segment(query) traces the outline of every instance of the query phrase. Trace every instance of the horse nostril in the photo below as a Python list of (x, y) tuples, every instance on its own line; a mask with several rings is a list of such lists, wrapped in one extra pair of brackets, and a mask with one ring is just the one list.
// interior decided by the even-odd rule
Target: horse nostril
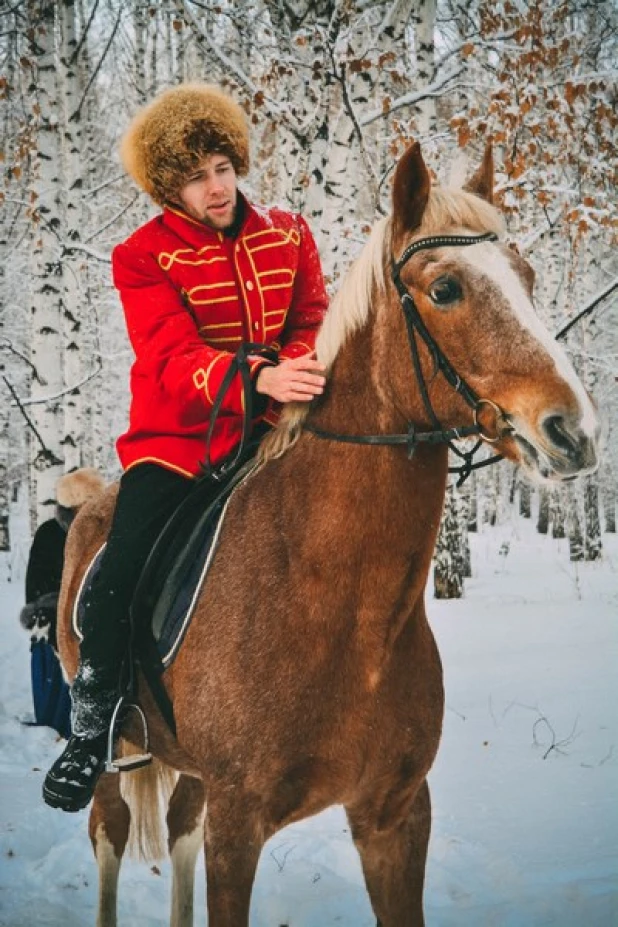
[(570, 456), (580, 451), (580, 437), (570, 432), (563, 416), (559, 415), (550, 415), (542, 423), (542, 427), (546, 435), (554, 446), (565, 452)]

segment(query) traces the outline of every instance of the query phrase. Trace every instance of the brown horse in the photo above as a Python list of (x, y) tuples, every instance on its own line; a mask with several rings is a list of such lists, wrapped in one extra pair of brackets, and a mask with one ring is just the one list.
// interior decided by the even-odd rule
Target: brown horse
[[(447, 439), (476, 432), (534, 476), (565, 481), (596, 466), (596, 412), (563, 353), (538, 321), (532, 305), (533, 273), (524, 260), (501, 243), (502, 220), (492, 203), (493, 168), (490, 150), (464, 192), (433, 188), (417, 144), (400, 160), (394, 179), (392, 219), (380, 220), (330, 308), (318, 341), (318, 356), (330, 367), (328, 393), (308, 409), (291, 407), (263, 446), (261, 467), (234, 495), (211, 572), (181, 651), (164, 679), (177, 719), (177, 739), (168, 731), (143, 684), (140, 698), (149, 720), (153, 753), (180, 774), (168, 808), (169, 842), (174, 871), (172, 925), (192, 925), (193, 872), (198, 848), (206, 847), (209, 927), (247, 927), (252, 883), (263, 843), (278, 829), (336, 803), (345, 806), (373, 908), (381, 927), (418, 927), (423, 924), (422, 893), (431, 817), (427, 777), (438, 747), (444, 711), (441, 663), (425, 614), (424, 593), (447, 481)], [(91, 813), (90, 830), (100, 870), (100, 927), (115, 925), (116, 880), (129, 829), (128, 789), (143, 773), (101, 778)], [(61, 609), (61, 652), (67, 671), (75, 673), (78, 649), (69, 627), (70, 605), (89, 557), (106, 533), (114, 500), (110, 496), (80, 516), (70, 537)], [(355, 442), (369, 434), (375, 446)]]

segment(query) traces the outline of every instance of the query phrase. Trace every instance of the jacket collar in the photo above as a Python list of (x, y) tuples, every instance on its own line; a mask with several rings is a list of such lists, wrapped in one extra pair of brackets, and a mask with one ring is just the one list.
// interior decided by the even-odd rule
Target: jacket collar
[[(163, 216), (163, 223), (174, 232), (188, 244), (197, 249), (202, 248), (208, 245), (222, 244), (227, 236), (222, 232), (216, 231), (186, 214), (180, 207), (169, 205), (164, 207)], [(260, 228), (263, 222), (259, 215), (243, 194), (238, 191), (238, 198), (244, 213), (240, 226), (233, 237), (239, 237), (256, 227)]]

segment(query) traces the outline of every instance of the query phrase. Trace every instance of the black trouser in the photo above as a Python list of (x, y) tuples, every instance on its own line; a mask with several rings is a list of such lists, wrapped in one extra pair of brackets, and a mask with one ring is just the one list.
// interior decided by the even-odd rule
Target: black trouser
[(122, 670), (126, 661), (131, 631), (129, 613), (132, 597), (141, 572), (156, 539), (173, 512), (195, 486), (194, 480), (149, 463), (137, 465), (124, 474), (122, 478), (111, 529), (99, 572), (87, 597), (82, 625), (83, 640), (80, 649), (80, 665), (72, 689), (73, 710), (72, 719), (73, 732), (81, 736), (95, 737), (109, 726), (113, 710), (122, 692), (120, 687)]

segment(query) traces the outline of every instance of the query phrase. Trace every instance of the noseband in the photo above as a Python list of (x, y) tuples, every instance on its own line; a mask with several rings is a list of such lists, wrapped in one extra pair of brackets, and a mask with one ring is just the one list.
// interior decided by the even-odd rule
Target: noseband
[[(490, 399), (480, 398), (476, 393), (456, 371), (424, 324), (411, 294), (401, 279), (401, 271), (410, 259), (420, 251), (445, 246), (467, 246), (488, 241), (496, 241), (497, 237), (493, 232), (476, 236), (432, 236), (414, 242), (406, 248), (398, 261), (391, 259), (391, 276), (399, 297), (406, 324), (410, 349), (416, 378), (424, 406), (434, 429), (430, 431), (418, 431), (413, 423), (409, 423), (407, 434), (367, 435), (351, 435), (325, 431), (305, 422), (303, 428), (316, 436), (346, 443), (373, 445), (405, 445), (410, 459), (419, 444), (446, 444), (461, 461), (460, 466), (450, 467), (448, 471), (459, 474), (458, 487), (466, 480), (472, 471), (502, 459), (499, 454), (474, 463), (474, 457), (484, 441), (495, 443), (512, 430), (502, 409)], [(442, 428), (431, 402), (419, 355), (417, 335), (423, 340), (433, 361), (434, 367), (433, 377), (440, 371), (449, 384), (463, 399), (472, 410), (474, 424), (448, 429)], [(504, 422), (506, 426), (502, 433), (492, 436), (484, 433), (478, 419), (479, 413), (483, 406), (488, 406), (495, 411), (497, 420)], [(460, 450), (453, 441), (474, 436), (478, 438), (472, 449), (466, 452)]]

